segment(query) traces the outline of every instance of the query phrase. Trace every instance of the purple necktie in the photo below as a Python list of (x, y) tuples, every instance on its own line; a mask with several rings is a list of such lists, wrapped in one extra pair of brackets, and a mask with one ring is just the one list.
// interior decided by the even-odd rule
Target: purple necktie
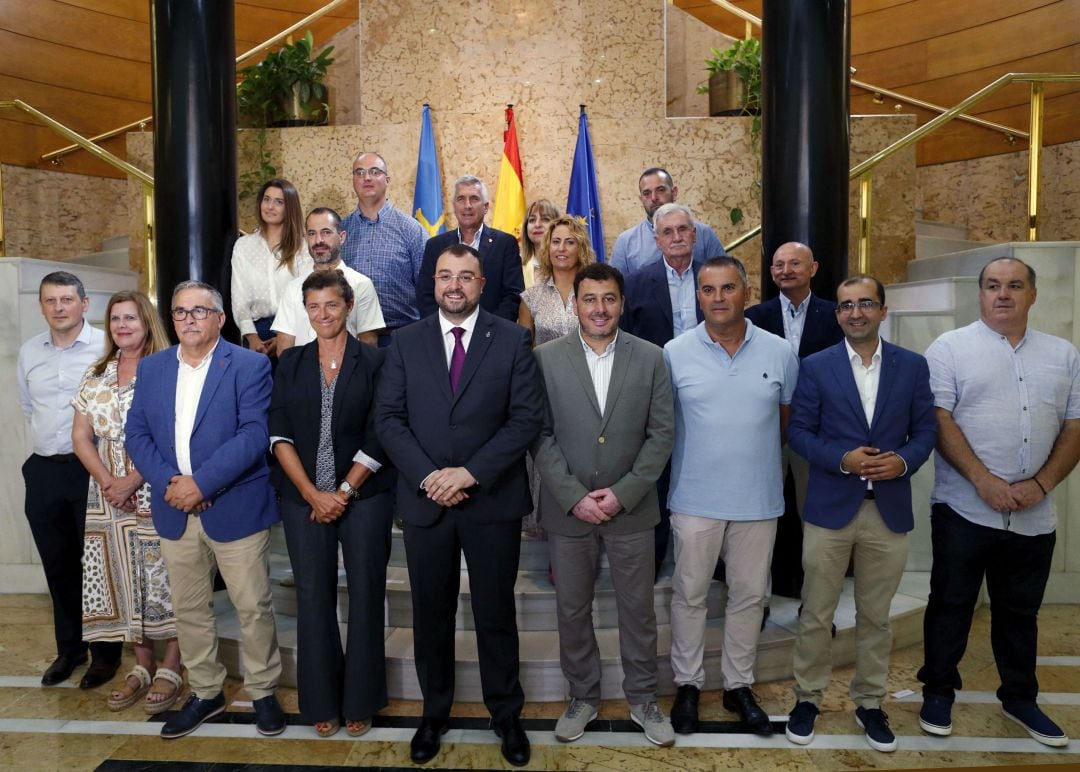
[(462, 342), (462, 338), (466, 330), (461, 327), (454, 327), (451, 331), (455, 338), (455, 343), (450, 362), (449, 375), (452, 392), (456, 393), (458, 384), (465, 360), (466, 352)]

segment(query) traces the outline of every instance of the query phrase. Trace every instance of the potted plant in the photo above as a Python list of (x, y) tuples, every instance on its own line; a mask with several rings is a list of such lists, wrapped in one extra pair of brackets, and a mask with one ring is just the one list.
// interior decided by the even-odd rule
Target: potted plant
[(239, 70), (242, 80), (237, 87), (237, 110), (251, 127), (259, 128), (285, 126), (325, 124), (328, 118), (327, 91), (323, 82), (329, 65), (334, 61), (330, 55), (335, 47), (329, 46), (313, 57), (314, 39), (310, 30), (296, 43), (287, 43), (278, 51), (270, 51), (262, 62)]
[[(760, 196), (761, 132), (761, 91), (762, 87), (761, 68), (761, 42), (754, 38), (738, 40), (725, 50), (711, 48), (711, 57), (706, 59), (706, 66), (710, 76), (707, 84), (698, 85), (698, 93), (709, 93), (710, 116), (732, 116), (745, 115), (752, 116), (750, 135), (752, 151), (756, 160), (756, 171), (752, 191), (754, 195)], [(733, 207), (728, 214), (733, 225), (738, 225), (745, 216), (741, 207)]]

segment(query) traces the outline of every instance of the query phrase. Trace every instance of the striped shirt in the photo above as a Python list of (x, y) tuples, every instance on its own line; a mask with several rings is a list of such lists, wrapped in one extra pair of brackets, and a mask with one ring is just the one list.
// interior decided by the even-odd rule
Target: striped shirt
[(427, 235), (423, 227), (415, 220), (395, 208), (387, 201), (374, 220), (365, 217), (358, 208), (344, 218), (342, 226), (348, 235), (342, 247), (341, 258), (346, 265), (370, 278), (375, 286), (386, 326), (391, 329), (403, 326), (419, 319), (416, 297), (416, 283), (422, 261)]
[(603, 415), (606, 405), (606, 398), (609, 388), (614, 358), (613, 354), (618, 335), (618, 331), (602, 354), (597, 354), (588, 344), (581, 335), (579, 327), (579, 338), (582, 344), (601, 415)]

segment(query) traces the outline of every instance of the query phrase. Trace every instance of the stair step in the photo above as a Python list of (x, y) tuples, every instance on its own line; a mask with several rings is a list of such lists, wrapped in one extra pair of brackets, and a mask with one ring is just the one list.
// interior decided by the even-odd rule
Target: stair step
[(130, 236), (127, 234), (123, 234), (104, 239), (102, 243), (102, 251), (123, 250), (128, 250), (130, 247)]
[(987, 243), (968, 239), (947, 238), (917, 235), (915, 241), (915, 254), (917, 259), (926, 259), (969, 250), (987, 246)]
[(80, 255), (69, 259), (64, 262), (125, 270), (130, 270), (130, 260), (128, 248), (124, 247), (123, 249), (113, 249)]
[(965, 240), (969, 238), (969, 233), (966, 226), (938, 222), (926, 220), (916, 217), (914, 224), (916, 238), (922, 236), (949, 239), (956, 239)]

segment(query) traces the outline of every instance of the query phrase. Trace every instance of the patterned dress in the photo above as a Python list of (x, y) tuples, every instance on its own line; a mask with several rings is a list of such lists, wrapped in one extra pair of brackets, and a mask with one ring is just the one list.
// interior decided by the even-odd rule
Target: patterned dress
[[(176, 636), (167, 572), (151, 517), (149, 484), (144, 484), (136, 492), (137, 504), (135, 514), (115, 509), (104, 497), (97, 482), (91, 476), (89, 484), (83, 555), (83, 639), (87, 641), (116, 641), (139, 642), (149, 639), (168, 639)], [(99, 458), (113, 476), (126, 476), (133, 468), (124, 448), (124, 423), (134, 395), (135, 379), (122, 388), (118, 386), (117, 361), (113, 359), (99, 377), (88, 370), (72, 403), (74, 408), (89, 419), (96, 439)]]
[[(573, 311), (573, 292), (569, 292), (565, 305), (552, 277), (548, 277), (542, 282), (537, 283), (522, 292), (522, 299), (532, 315), (534, 326), (534, 347), (562, 337), (577, 329), (577, 319)], [(539, 474), (532, 465), (530, 454), (529, 459), (530, 487), (535, 508), (523, 519), (523, 531), (532, 537), (543, 538), (544, 533), (539, 524), (539, 496), (541, 495)]]

